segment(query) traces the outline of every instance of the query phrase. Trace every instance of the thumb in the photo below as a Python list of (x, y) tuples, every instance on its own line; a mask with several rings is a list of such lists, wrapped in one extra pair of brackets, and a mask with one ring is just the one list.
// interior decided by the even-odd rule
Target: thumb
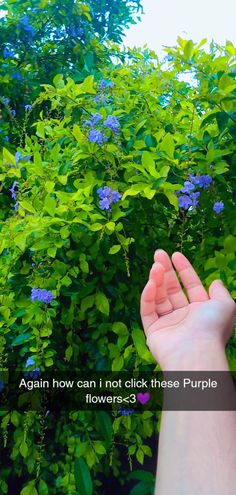
[(234, 302), (228, 290), (224, 287), (223, 283), (220, 279), (218, 280), (214, 280), (211, 284), (209, 288), (209, 295), (211, 299), (219, 300), (220, 301), (224, 301), (229, 303), (234, 304)]

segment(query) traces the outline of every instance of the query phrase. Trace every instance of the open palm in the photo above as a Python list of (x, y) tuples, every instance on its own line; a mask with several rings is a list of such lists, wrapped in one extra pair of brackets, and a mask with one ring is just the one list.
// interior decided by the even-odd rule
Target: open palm
[[(154, 263), (150, 271), (148, 282), (144, 288), (141, 296), (140, 313), (148, 345), (152, 353), (163, 369), (167, 369), (173, 359), (181, 361), (186, 355), (190, 355), (193, 350), (205, 353), (207, 346), (215, 347), (220, 346), (224, 347), (231, 334), (234, 322), (235, 304), (229, 293), (220, 280), (216, 280), (209, 286), (209, 295), (202, 284), (200, 279), (190, 263), (183, 254), (176, 252), (172, 255), (172, 262), (166, 251), (159, 249), (154, 256)], [(186, 296), (178, 279), (175, 268), (186, 291)]]

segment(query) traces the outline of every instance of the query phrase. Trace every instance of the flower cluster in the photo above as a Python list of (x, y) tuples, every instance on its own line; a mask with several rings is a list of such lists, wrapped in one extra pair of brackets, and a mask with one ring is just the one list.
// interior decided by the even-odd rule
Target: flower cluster
[(121, 195), (118, 191), (114, 190), (111, 187), (105, 186), (102, 188), (97, 189), (97, 192), (100, 198), (99, 204), (102, 210), (107, 210), (111, 212), (111, 204), (119, 201), (121, 197)]
[(217, 202), (215, 202), (213, 208), (214, 212), (217, 214), (221, 213), (224, 209), (224, 203), (221, 201)]
[(33, 28), (31, 24), (29, 22), (29, 17), (28, 15), (24, 15), (19, 21), (19, 25), (18, 23), (19, 28), (20, 28), (27, 32), (30, 36), (34, 36), (35, 33)]
[[(29, 378), (37, 379), (40, 376), (41, 372), (40, 368), (38, 367), (37, 367), (31, 371), (27, 371), (25, 374), (26, 377)], [(25, 367), (27, 368), (35, 365), (35, 363), (34, 359), (29, 357), (26, 362)]]
[(110, 114), (104, 122), (104, 126), (110, 129), (112, 132), (117, 133), (119, 132), (120, 128), (120, 124), (117, 118), (111, 115)]
[(74, 26), (70, 27), (69, 31), (69, 35), (74, 38), (81, 38), (83, 37), (85, 33), (84, 34), (84, 29), (81, 27), (77, 27)]
[(16, 72), (12, 74), (12, 78), (20, 82), (23, 80), (19, 72)]
[(108, 88), (112, 88), (114, 85), (114, 83), (110, 81), (108, 81), (104, 79), (103, 78), (100, 82), (100, 88), (103, 92), (104, 91)]
[(4, 47), (3, 52), (3, 57), (6, 58), (12, 58), (14, 57), (14, 53), (13, 50), (9, 49), (8, 47)]
[(105, 143), (108, 139), (109, 138), (100, 131), (101, 130), (92, 129), (89, 134), (88, 136), (88, 140), (91, 142), (98, 143), (96, 144), (101, 145)]
[(90, 119), (85, 122), (86, 126), (91, 128), (91, 131), (89, 132), (88, 139), (90, 142), (94, 142), (100, 145), (104, 144), (108, 139), (108, 138), (101, 130), (97, 129), (94, 128), (99, 124), (103, 125), (103, 127), (110, 129), (113, 133), (117, 134), (119, 132), (120, 128), (120, 124), (118, 120), (115, 116), (109, 115), (108, 116), (104, 122), (102, 123), (103, 118), (101, 114), (99, 113), (93, 113), (90, 118)]
[(19, 203), (18, 203), (17, 199), (17, 195), (19, 191), (18, 189), (17, 191), (14, 189), (19, 188), (19, 182), (15, 181), (14, 181), (11, 188), (8, 190), (11, 192), (11, 196), (14, 201), (15, 201), (14, 210), (17, 211)]
[(195, 176), (194, 174), (190, 174), (189, 179), (184, 182), (184, 186), (178, 191), (176, 192), (177, 196), (180, 192), (181, 195), (178, 196), (178, 201), (179, 207), (185, 210), (196, 207), (199, 202), (200, 191), (196, 191), (196, 188), (205, 189), (211, 185), (212, 181), (212, 177), (208, 175)]
[(47, 304), (51, 303), (51, 302), (54, 297), (51, 291), (49, 290), (44, 289), (40, 289), (32, 288), (31, 293), (31, 301), (33, 302), (37, 300), (41, 302), (47, 303)]

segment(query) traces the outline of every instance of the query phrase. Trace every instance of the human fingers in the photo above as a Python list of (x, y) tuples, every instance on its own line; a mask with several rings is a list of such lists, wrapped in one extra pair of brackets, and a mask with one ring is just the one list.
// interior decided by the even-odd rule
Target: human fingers
[(173, 307), (168, 297), (164, 279), (165, 271), (164, 267), (158, 262), (155, 262), (152, 267), (150, 271), (149, 279), (153, 279), (156, 284), (156, 300), (155, 298), (156, 305), (156, 309), (158, 316), (160, 316), (164, 315), (173, 311)]
[(172, 256), (172, 261), (175, 267), (178, 272), (180, 277), (183, 284), (186, 289), (188, 297), (190, 302), (200, 302), (208, 300), (209, 298), (208, 294), (195, 270), (187, 258), (183, 254), (179, 252), (175, 252)]
[(168, 297), (172, 305), (173, 309), (177, 309), (188, 305), (188, 301), (183, 291), (179, 281), (176, 274), (170, 258), (166, 252), (162, 249), (158, 249), (155, 253), (154, 260), (161, 263), (165, 270), (164, 276), (166, 289), (167, 291)]
[(158, 316), (156, 310), (156, 284), (153, 279), (149, 279), (144, 288), (141, 295), (140, 308), (140, 315), (146, 336), (150, 327), (154, 323), (158, 320)]

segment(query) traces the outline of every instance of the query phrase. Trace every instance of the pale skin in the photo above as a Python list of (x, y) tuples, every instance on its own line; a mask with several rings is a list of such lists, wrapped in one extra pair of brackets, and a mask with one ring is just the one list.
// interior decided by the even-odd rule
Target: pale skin
[[(229, 293), (220, 280), (213, 281), (207, 292), (191, 264), (183, 254), (176, 252), (170, 258), (164, 250), (158, 249), (154, 255), (154, 261), (149, 274), (149, 279), (142, 292), (140, 306), (140, 313), (148, 345), (154, 357), (164, 371), (229, 371), (225, 351), (225, 345), (232, 333), (235, 321), (235, 304)], [(236, 411), (163, 411), (159, 443), (158, 460), (155, 495), (235, 495), (236, 477)], [(229, 374), (229, 390), (235, 395), (233, 382)], [(186, 295), (177, 276), (176, 271), (185, 289)]]

